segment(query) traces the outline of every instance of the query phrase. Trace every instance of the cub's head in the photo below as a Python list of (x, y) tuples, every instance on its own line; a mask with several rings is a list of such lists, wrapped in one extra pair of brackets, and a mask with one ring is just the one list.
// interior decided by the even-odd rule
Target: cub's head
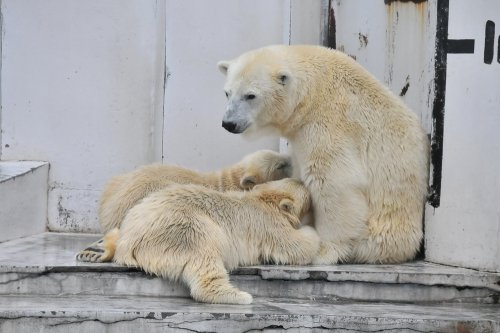
[(298, 102), (300, 92), (297, 88), (297, 81), (289, 70), (287, 65), (288, 51), (285, 46), (272, 46), (248, 52), (231, 61), (220, 61), (217, 66), (221, 72), (226, 75), (226, 81), (224, 89), (228, 101), (225, 113), (223, 117), (222, 126), (231, 133), (241, 133), (250, 134), (254, 132), (280, 132), (286, 125)]
[(260, 200), (275, 205), (288, 217), (291, 224), (296, 228), (300, 226), (300, 219), (311, 209), (311, 197), (309, 192), (300, 180), (291, 178), (286, 178), (281, 180), (269, 182), (264, 184), (256, 185), (252, 191), (257, 195)]
[(239, 164), (243, 170), (242, 176), (240, 180), (240, 187), (245, 190), (252, 189), (255, 185), (265, 183), (270, 181), (279, 180), (284, 178), (291, 177), (292, 169), (291, 159), (289, 155), (279, 153), (269, 150), (260, 150), (244, 157), (242, 161)]

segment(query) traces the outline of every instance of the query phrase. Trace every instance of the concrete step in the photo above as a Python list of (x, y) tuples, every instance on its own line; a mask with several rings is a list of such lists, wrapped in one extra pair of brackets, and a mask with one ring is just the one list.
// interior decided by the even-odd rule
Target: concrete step
[[(258, 266), (241, 268), (231, 274), (231, 280), (239, 288), (250, 293), (255, 297), (292, 299), (310, 301), (349, 302), (446, 303), (498, 304), (500, 297), (500, 274), (446, 266), (425, 262), (415, 262), (402, 265), (347, 265), (325, 266)], [(97, 239), (99, 235), (43, 233), (39, 235), (14, 240), (0, 244), (0, 295), (52, 295), (141, 296), (190, 297), (185, 287), (144, 273), (135, 269), (111, 264), (81, 263), (75, 260), (75, 253)]]
[(49, 164), (46, 162), (32, 161), (0, 161), (0, 242), (25, 236), (37, 234), (46, 230), (47, 218), (47, 202), (48, 176)]
[(254, 303), (250, 305), (218, 305), (197, 303), (187, 298), (163, 297), (79, 295), (65, 296), (22, 296), (16, 295), (0, 297), (0, 332), (7, 332), (117, 332), (121, 333), (134, 332), (255, 332), (260, 331), (275, 332), (279, 331), (296, 332), (325, 332), (334, 330), (338, 332), (479, 332), (483, 333), (500, 331), (500, 312), (498, 306), (481, 304), (437, 304), (425, 305), (347, 302), (338, 303), (270, 298), (255, 298)]

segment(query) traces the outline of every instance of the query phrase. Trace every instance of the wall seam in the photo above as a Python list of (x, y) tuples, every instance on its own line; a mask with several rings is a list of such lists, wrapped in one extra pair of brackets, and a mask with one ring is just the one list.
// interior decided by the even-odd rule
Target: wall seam
[(3, 133), (2, 116), (3, 112), (2, 93), (2, 86), (3, 88), (2, 79), (2, 74), (3, 52), (3, 47), (2, 49), (3, 43), (4, 29), (3, 8), (3, 4), (2, 0), (0, 0), (0, 161), (2, 160), (3, 144), (2, 145)]
[(166, 58), (167, 52), (167, 16), (166, 10), (167, 6), (165, 6), (164, 11), (165, 18), (164, 23), (163, 29), (165, 34), (163, 42), (164, 42), (163, 63), (164, 63), (163, 80), (163, 94), (162, 111), (162, 115), (161, 119), (162, 123), (161, 130), (161, 163), (164, 163), (165, 155), (164, 147), (165, 137), (165, 123), (166, 101), (166, 96), (167, 82), (170, 75), (167, 64), (167, 56)]

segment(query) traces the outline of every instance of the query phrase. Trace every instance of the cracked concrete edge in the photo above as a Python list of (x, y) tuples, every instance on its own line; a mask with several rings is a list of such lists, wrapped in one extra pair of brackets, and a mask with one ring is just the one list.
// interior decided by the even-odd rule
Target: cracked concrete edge
[[(389, 272), (385, 271), (371, 272), (330, 271), (326, 269), (323, 271), (317, 268), (309, 271), (307, 266), (300, 270), (291, 270), (281, 266), (274, 267), (258, 266), (242, 267), (230, 273), (233, 275), (246, 275), (255, 276), (264, 280), (277, 280), (292, 281), (309, 280), (331, 282), (337, 282), (348, 281), (373, 283), (404, 284), (439, 285), (461, 287), (486, 288), (500, 292), (500, 274), (483, 272), (469, 275), (465, 272), (457, 274), (443, 273), (423, 273)], [(114, 273), (142, 273), (139, 269), (111, 264), (86, 264), (88, 263), (69, 266), (0, 266), (0, 273), (25, 273), (38, 274), (68, 272), (91, 272)]]
[(268, 329), (277, 329), (285, 331), (330, 330), (334, 329), (338, 332), (370, 332), (393, 331), (424, 332), (497, 332), (500, 327), (498, 322), (487, 320), (448, 320), (404, 318), (378, 318), (362, 316), (326, 315), (306, 315), (278, 314), (260, 315), (217, 313), (178, 313), (149, 311), (105, 313), (94, 311), (71, 313), (64, 311), (34, 311), (21, 316), (12, 313), (0, 316), (0, 328), (24, 330), (31, 328), (39, 329), (43, 327), (45, 331), (71, 330), (72, 333), (86, 332), (91, 328), (96, 329), (104, 327), (113, 331), (124, 333), (140, 331), (140, 327), (150, 332), (163, 332), (166, 328), (192, 332), (245, 332), (262, 331)]
[(470, 275), (466, 272), (458, 274), (438, 273), (425, 273), (387, 272), (366, 272), (332, 271), (308, 270), (306, 266), (303, 270), (288, 270), (285, 268), (271, 268), (254, 266), (256, 267), (241, 268), (234, 272), (235, 275), (256, 275), (265, 280), (287, 280), (291, 281), (304, 280), (315, 280), (331, 282), (351, 281), (357, 282), (393, 284), (416, 284), (432, 286), (450, 286), (466, 288), (487, 288), (496, 291), (500, 291), (500, 274), (484, 272), (478, 274)]
[[(497, 303), (500, 294), (484, 288), (456, 288), (452, 286), (437, 286), (378, 284), (359, 282), (343, 281), (333, 284), (304, 280), (291, 282), (278, 280), (263, 280), (250, 276), (232, 276), (231, 281), (237, 288), (249, 292), (256, 297), (284, 297), (289, 299), (310, 300), (324, 300), (330, 302), (358, 301), (409, 302), (415, 303), (440, 302), (475, 303), (488, 304)], [(157, 278), (149, 278), (138, 272), (125, 274), (119, 273), (102, 275), (102, 273), (79, 273), (15, 274), (17, 273), (0, 274), (0, 295), (97, 295), (120, 296), (139, 296), (190, 297), (187, 288), (181, 284)]]

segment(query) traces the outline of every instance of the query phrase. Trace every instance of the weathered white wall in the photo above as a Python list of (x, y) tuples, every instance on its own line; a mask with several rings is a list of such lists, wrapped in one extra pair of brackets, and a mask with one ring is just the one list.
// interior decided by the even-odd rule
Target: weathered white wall
[(2, 28), (1, 113), (0, 160), (27, 159), (50, 161), (48, 223), (50, 230), (65, 231), (99, 231), (96, 211), (100, 190), (109, 177), (147, 163), (164, 161), (202, 170), (214, 169), (234, 162), (246, 153), (263, 147), (278, 149), (278, 138), (269, 138), (251, 143), (225, 131), (221, 126), (225, 103), (223, 88), (224, 77), (215, 66), (219, 60), (237, 56), (240, 52), (270, 44), (293, 43), (319, 43), (321, 22), (320, 13), (322, 1), (314, 0), (245, 1), (241, 0), (191, 1), (157, 0), (85, 0), (1, 0)]
[[(445, 110), (441, 206), (435, 210), (430, 207), (427, 211), (426, 232), (427, 259), (436, 262), (487, 270), (500, 271), (500, 97), (500, 64), (498, 60), (498, 47), (500, 27), (500, 2), (482, 0), (474, 2), (473, 6), (464, 1), (450, 1), (449, 18), (449, 39), (475, 39), (475, 54), (448, 54), (447, 63), (446, 98)], [(485, 39), (485, 24), (487, 20), (496, 22), (493, 64), (485, 64), (483, 60)]]
[[(472, 7), (468, 1), (450, 1), (449, 20), (449, 39), (475, 39), (475, 54), (449, 54), (447, 73), (441, 201), (440, 208), (426, 207), (425, 252), (427, 260), (447, 264), (487, 270), (500, 271), (500, 134), (500, 96), (497, 91), (500, 86), (500, 64), (498, 60), (498, 42), (500, 27), (500, 3), (486, 0), (474, 2)], [(404, 87), (408, 84), (406, 92), (402, 98), (419, 116), (422, 124), (429, 134), (432, 129), (432, 109), (434, 97), (434, 63), (437, 5), (437, 0), (430, 0), (416, 4), (410, 1), (391, 1), (386, 4), (382, 1), (332, 0), (332, 6), (335, 15), (337, 48), (349, 54), (398, 94), (402, 94)], [(489, 65), (483, 63), (485, 24), (487, 20), (495, 21), (496, 27), (493, 64)]]
[(3, 21), (1, 91), (2, 101), (2, 160), (25, 159), (45, 160), (51, 163), (49, 189), (48, 222), (50, 230), (79, 231), (97, 230), (96, 204), (102, 184), (112, 175), (158, 159), (161, 155), (161, 138), (155, 130), (156, 124), (160, 124), (163, 99), (164, 46), (164, 7), (161, 1), (80, 0), (3, 0), (1, 6)]
[(225, 97), (223, 91), (224, 77), (216, 67), (217, 61), (236, 56), (243, 51), (269, 44), (278, 44), (283, 43), (284, 28), (288, 31), (285, 14), (287, 1), (276, 1), (258, 0), (251, 3), (231, 0), (220, 0), (207, 2), (202, 0), (192, 1), (187, 6), (185, 1), (166, 0), (166, 61), (168, 69), (168, 76), (165, 93), (164, 146), (164, 155), (165, 161), (205, 170), (217, 168), (233, 163), (246, 153), (264, 146), (276, 150), (279, 141), (275, 138), (269, 138), (254, 142), (244, 141), (241, 137), (225, 131), (221, 126), (225, 105)]
[(279, 142), (277, 138), (272, 137), (250, 142), (237, 135), (232, 134), (224, 130), (221, 125), (226, 103), (223, 88), (225, 77), (216, 69), (217, 61), (233, 58), (248, 50), (272, 44), (307, 43), (319, 44), (320, 38), (320, 1), (315, 0), (301, 1), (275, 1), (261, 0), (251, 1), (218, 0), (208, 2), (203, 0), (191, 1), (189, 6), (184, 1), (166, 0), (166, 62), (168, 69), (168, 77), (165, 92), (164, 145), (164, 161), (204, 170), (215, 169), (235, 162), (248, 153), (264, 147), (277, 150)]
[(349, 54), (395, 93), (400, 96), (405, 102), (420, 118), (425, 129), (430, 132), (432, 108), (432, 98), (434, 71), (434, 53), (436, 18), (436, 0), (418, 3), (395, 1), (384, 5), (384, 1), (338, 0), (332, 0), (332, 8), (334, 13), (336, 25), (336, 43), (337, 49)]
[[(77, 231), (97, 231), (96, 204), (102, 186), (110, 176), (146, 163), (164, 161), (204, 170), (217, 168), (235, 161), (247, 152), (264, 147), (278, 149), (278, 139), (268, 138), (251, 143), (224, 131), (220, 125), (225, 103), (222, 89), (224, 78), (216, 69), (216, 61), (233, 57), (246, 50), (274, 43), (319, 44), (324, 40), (324, 17), (326, 0), (245, 1), (241, 0), (192, 1), (156, 0), (86, 0), (2, 0), (1, 75), (0, 160), (27, 159), (50, 161), (48, 223), (50, 230)], [(497, 60), (500, 3), (482, 0), (471, 6), (464, 1), (450, 1), (450, 38), (476, 39), (476, 49), (473, 55), (448, 54), (448, 66), (441, 207), (426, 209), (426, 255), (428, 260), (448, 264), (500, 271), (500, 169), (499, 108), (500, 64)], [(351, 55), (402, 98), (420, 117), (424, 128), (430, 133), (433, 92), (436, 13), (436, 0), (422, 2), (331, 0), (335, 17), (337, 48)], [(487, 19), (496, 22), (494, 62), (490, 65), (483, 64), (484, 26)]]

